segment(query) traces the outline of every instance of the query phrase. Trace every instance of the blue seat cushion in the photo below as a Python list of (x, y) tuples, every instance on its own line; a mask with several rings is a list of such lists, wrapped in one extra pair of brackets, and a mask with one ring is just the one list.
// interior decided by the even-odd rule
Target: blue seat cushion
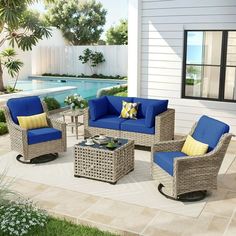
[(153, 159), (154, 163), (155, 163), (165, 171), (172, 176), (173, 176), (174, 159), (178, 157), (182, 157), (186, 156), (186, 154), (176, 151), (178, 152), (155, 152), (154, 155)]
[(35, 144), (50, 141), (60, 139), (62, 138), (62, 132), (59, 130), (52, 128), (41, 128), (39, 129), (32, 129), (27, 131), (28, 141), (28, 145)]
[(145, 126), (145, 119), (143, 118), (139, 118), (141, 119), (133, 120), (134, 119), (125, 120), (125, 121), (121, 123), (121, 130), (124, 131), (134, 132), (141, 133), (149, 134), (153, 134), (155, 133), (155, 129), (154, 127), (150, 127), (150, 128)]
[(105, 95), (102, 97), (96, 99), (92, 99), (88, 101), (89, 106), (90, 118), (90, 119), (94, 121), (98, 119), (103, 116), (108, 114), (108, 101)]
[(208, 152), (213, 150), (217, 145), (222, 135), (229, 132), (229, 126), (226, 124), (220, 121), (207, 116), (202, 116), (199, 120), (192, 136), (193, 136), (193, 138), (201, 142), (205, 143), (209, 145), (208, 150)]
[(7, 102), (7, 106), (9, 109), (11, 116), (12, 119), (14, 123), (19, 124), (17, 117), (18, 116), (30, 116), (42, 113), (44, 112), (43, 109), (40, 98), (36, 96), (29, 96), (31, 97), (13, 98), (9, 99)]
[(122, 101), (131, 102), (133, 102), (133, 98), (131, 97), (112, 96), (106, 96), (108, 101), (108, 113), (112, 115), (116, 115), (119, 116), (121, 112), (122, 108)]
[(93, 127), (102, 128), (112, 129), (116, 130), (120, 130), (120, 127), (121, 123), (126, 119), (120, 118), (116, 115), (105, 115), (94, 121), (90, 119), (89, 122), (89, 126)]

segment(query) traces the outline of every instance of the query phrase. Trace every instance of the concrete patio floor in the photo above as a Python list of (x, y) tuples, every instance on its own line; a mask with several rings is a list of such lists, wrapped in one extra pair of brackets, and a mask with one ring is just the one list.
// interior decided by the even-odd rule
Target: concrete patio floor
[[(206, 203), (198, 216), (196, 217), (185, 216), (181, 214), (176, 214), (165, 211), (142, 206), (95, 195), (83, 193), (49, 185), (16, 178), (12, 188), (25, 196), (32, 199), (51, 214), (58, 217), (67, 219), (73, 222), (97, 227), (103, 230), (107, 230), (122, 235), (142, 235), (165, 236), (176, 235), (187, 236), (198, 235), (215, 236), (219, 235), (230, 236), (236, 235), (236, 161), (234, 157), (233, 162), (227, 167), (226, 174), (220, 176), (218, 183), (218, 190), (214, 192), (213, 197)], [(2, 156), (10, 152), (10, 144), (9, 135), (0, 136), (0, 161)], [(236, 143), (232, 142), (228, 150), (229, 154), (236, 155)], [(78, 142), (68, 128), (68, 140), (69, 144)], [(82, 126), (79, 131), (82, 135)], [(137, 155), (142, 152), (137, 150)]]

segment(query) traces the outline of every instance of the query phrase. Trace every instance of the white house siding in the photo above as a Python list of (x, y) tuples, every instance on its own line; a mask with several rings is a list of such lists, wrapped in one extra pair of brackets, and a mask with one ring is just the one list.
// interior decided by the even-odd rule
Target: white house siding
[(176, 112), (176, 133), (182, 134), (186, 134), (195, 121), (203, 114), (211, 116), (221, 120), (229, 124), (232, 132), (236, 133), (236, 103), (231, 103), (208, 101), (185, 99), (181, 98), (182, 63), (183, 53), (183, 44), (184, 30), (219, 29), (231, 29), (236, 30), (236, 0), (141, 0), (139, 8), (141, 25), (139, 36), (141, 52), (140, 53), (140, 87), (139, 96), (151, 98), (169, 99), (169, 106), (175, 108)]

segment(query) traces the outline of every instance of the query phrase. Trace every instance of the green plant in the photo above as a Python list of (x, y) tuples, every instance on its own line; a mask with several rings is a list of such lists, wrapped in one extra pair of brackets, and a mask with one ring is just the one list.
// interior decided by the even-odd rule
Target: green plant
[(77, 94), (73, 94), (75, 95), (70, 95), (65, 98), (64, 102), (66, 105), (70, 105), (72, 109), (77, 109), (75, 108), (82, 109), (83, 109), (87, 107), (88, 105), (88, 104), (87, 100), (83, 99), (84, 98)]
[(6, 122), (5, 114), (4, 114), (3, 110), (0, 110), (0, 122)]
[(42, 228), (46, 225), (48, 217), (46, 213), (38, 208), (31, 201), (22, 199), (23, 198), (19, 198), (18, 200), (12, 201), (7, 202), (1, 205), (0, 208), (1, 215), (0, 216), (0, 230), (4, 233), (8, 235), (15, 235), (19, 236), (27, 234), (29, 232), (35, 228)]
[(99, 74), (87, 75), (83, 74), (83, 73), (79, 75), (63, 74), (55, 74), (47, 73), (43, 73), (42, 76), (47, 76), (64, 77), (72, 77), (85, 78), (89, 78), (106, 79), (112, 79), (123, 80), (127, 80), (127, 77), (125, 76), (115, 75), (117, 76), (107, 75)]
[(127, 45), (128, 43), (128, 21), (126, 20), (120, 20), (120, 23), (116, 26), (114, 27), (113, 25), (106, 33), (106, 42), (110, 45)]
[(105, 89), (101, 90), (100, 94), (98, 95), (100, 96), (111, 95), (115, 95), (120, 96), (116, 94), (121, 93), (127, 93), (127, 86), (120, 86), (118, 87), (113, 87), (109, 89)]
[(83, 55), (81, 55), (80, 54), (79, 59), (82, 63), (82, 64), (86, 64), (86, 62), (89, 66), (92, 73), (92, 74), (96, 74), (95, 73), (93, 68), (97, 67), (100, 64), (106, 61), (105, 60), (105, 59), (102, 53), (100, 52), (94, 51), (94, 52), (88, 48), (83, 51)]
[[(14, 195), (16, 195), (16, 193), (10, 189), (10, 187), (12, 183), (13, 180), (8, 180), (6, 177), (7, 170), (5, 170), (1, 173), (0, 174), (0, 205), (4, 204), (8, 199)], [(1, 211), (0, 214), (1, 216)]]
[(2, 135), (8, 133), (8, 131), (7, 124), (3, 122), (0, 122), (0, 135)]
[(55, 110), (60, 108), (61, 107), (59, 102), (54, 98), (50, 97), (46, 97), (45, 96), (44, 101), (46, 104), (49, 111)]
[(56, 27), (62, 31), (64, 37), (73, 45), (88, 45), (97, 43), (99, 41), (100, 37), (103, 32), (103, 28), (106, 22), (106, 17), (107, 11), (105, 10), (100, 2), (93, 0), (79, 1), (81, 0), (54, 0), (51, 4), (47, 5), (47, 11), (45, 17), (49, 24)]

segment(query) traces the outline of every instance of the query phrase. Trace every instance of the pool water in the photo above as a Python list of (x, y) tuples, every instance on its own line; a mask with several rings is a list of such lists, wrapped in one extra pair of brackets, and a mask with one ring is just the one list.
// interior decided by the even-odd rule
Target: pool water
[(113, 81), (109, 80), (89, 79), (75, 79), (73, 80), (61, 78), (55, 78), (51, 79), (51, 78), (44, 77), (43, 79), (34, 79), (30, 80), (18, 81), (16, 88), (25, 91), (31, 91), (43, 89), (53, 88), (67, 86), (71, 86), (76, 87), (76, 89), (72, 91), (71, 90), (52, 95), (51, 97), (55, 97), (59, 102), (60, 104), (64, 106), (64, 100), (66, 96), (76, 93), (81, 95), (84, 98), (88, 99), (95, 98), (99, 89), (118, 85), (126, 83), (126, 81)]

